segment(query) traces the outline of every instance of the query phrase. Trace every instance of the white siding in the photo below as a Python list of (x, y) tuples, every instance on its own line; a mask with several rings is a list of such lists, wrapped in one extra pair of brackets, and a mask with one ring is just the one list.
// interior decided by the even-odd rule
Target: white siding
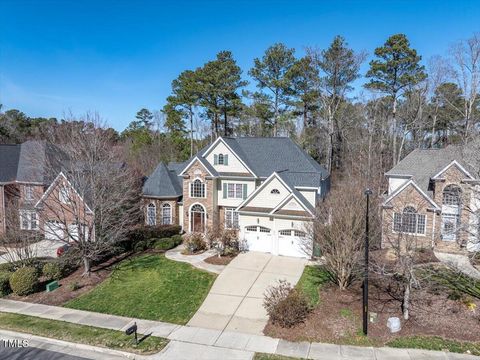
[(179, 205), (178, 214), (178, 218), (179, 224), (182, 228), (183, 231), (183, 205)]
[(389, 177), (389, 184), (388, 195), (390, 195), (397, 189), (407, 182), (410, 179), (402, 178)]
[(290, 199), (285, 205), (281, 207), (281, 209), (290, 210), (300, 211), (304, 211), (304, 209), (295, 198)]
[(219, 206), (225, 206), (236, 207), (245, 200), (243, 198), (239, 199), (235, 198), (223, 198), (223, 184), (233, 183), (234, 184), (247, 184), (247, 198), (255, 189), (255, 180), (248, 181), (232, 180), (217, 180), (220, 184), (217, 188), (217, 197)]
[[(252, 207), (274, 208), (289, 195), (290, 195), (290, 191), (276, 178), (272, 178), (270, 182), (258, 193), (255, 196), (246, 206)], [(279, 194), (272, 194), (271, 191), (276, 188), (279, 192)]]
[[(230, 152), (223, 142), (219, 141), (217, 145), (211, 150), (206, 159), (218, 172), (239, 173), (250, 173), (248, 170), (231, 151)], [(219, 154), (228, 155), (228, 165), (214, 165), (214, 156)]]
[(299, 190), (299, 191), (312, 206), (315, 207), (316, 205), (316, 191), (314, 190)]

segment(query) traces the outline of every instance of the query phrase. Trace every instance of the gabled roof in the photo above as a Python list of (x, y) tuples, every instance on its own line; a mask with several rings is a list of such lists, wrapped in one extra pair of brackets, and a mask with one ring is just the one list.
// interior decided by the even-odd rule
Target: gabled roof
[[(236, 208), (236, 211), (241, 211), (243, 207), (244, 211), (247, 204), (259, 193), (263, 190), (272, 179), (276, 178), (291, 192), (286, 198), (282, 200), (279, 206), (283, 205), (287, 200), (293, 197), (304, 207), (307, 212), (313, 215), (315, 210), (313, 206), (309, 203), (301, 193), (292, 186), (292, 184), (285, 180), (281, 173), (274, 172), (246, 199)], [(269, 214), (273, 215), (278, 208), (276, 207), (269, 211)]]
[(159, 197), (181, 197), (183, 192), (182, 184), (182, 180), (178, 175), (180, 170), (185, 167), (185, 163), (171, 163), (167, 165), (161, 162), (154, 171), (148, 178), (144, 184), (142, 191), (144, 196)]
[(52, 174), (57, 174), (61, 171), (66, 159), (65, 154), (56, 146), (45, 141), (31, 140), (21, 144), (13, 145), (0, 145), (0, 182), (22, 182), (29, 183), (48, 184), (53, 181)]
[(462, 148), (458, 146), (450, 145), (443, 149), (415, 149), (403, 159), (398, 164), (385, 174), (387, 177), (404, 176), (409, 176), (422, 190), (430, 195), (429, 186), (431, 178), (440, 172), (449, 165), (452, 161), (456, 161), (464, 167), (467, 171), (471, 171), (468, 165), (463, 161), (463, 155)]
[(386, 206), (391, 200), (397, 196), (405, 189), (409, 186), (413, 187), (430, 203), (434, 209), (438, 210), (442, 209), (431, 199), (431, 197), (424, 191), (412, 180), (408, 180), (401, 186), (397, 189), (389, 196), (388, 196), (383, 205)]

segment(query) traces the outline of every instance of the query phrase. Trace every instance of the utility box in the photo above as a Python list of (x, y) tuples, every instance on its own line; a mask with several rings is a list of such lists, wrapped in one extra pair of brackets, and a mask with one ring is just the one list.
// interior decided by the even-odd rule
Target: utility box
[(46, 286), (46, 291), (49, 292), (53, 291), (59, 287), (59, 285), (58, 281), (53, 281), (49, 283)]

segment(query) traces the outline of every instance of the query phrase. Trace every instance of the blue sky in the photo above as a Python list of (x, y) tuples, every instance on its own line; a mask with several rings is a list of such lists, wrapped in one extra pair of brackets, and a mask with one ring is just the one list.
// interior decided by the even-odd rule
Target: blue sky
[(70, 111), (78, 115), (88, 111), (98, 111), (114, 129), (123, 130), (142, 106), (154, 110), (160, 109), (170, 92), (171, 81), (183, 70), (196, 68), (214, 57), (219, 50), (231, 50), (248, 79), (247, 73), (255, 57), (260, 57), (267, 47), (278, 41), (297, 49), (297, 55), (302, 55), (306, 46), (327, 47), (336, 34), (343, 35), (355, 50), (365, 50), (370, 54), (393, 33), (405, 33), (425, 60), (436, 54), (445, 54), (449, 45), (480, 30), (480, 3), (476, 1), (300, 1), (140, 1), (72, 1), (52, 1), (0, 0), (0, 101), (6, 109), (17, 108), (32, 116), (53, 116), (61, 118), (64, 113)]

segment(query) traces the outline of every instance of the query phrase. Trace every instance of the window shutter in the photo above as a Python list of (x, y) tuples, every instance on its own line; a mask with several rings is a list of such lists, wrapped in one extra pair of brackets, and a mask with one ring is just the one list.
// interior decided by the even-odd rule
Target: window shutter
[(218, 163), (218, 155), (214, 154), (214, 165), (217, 165)]
[(227, 197), (227, 184), (225, 183), (223, 183), (223, 198), (226, 199)]
[(247, 184), (243, 184), (243, 199), (246, 199), (247, 197)]
[(228, 165), (228, 154), (225, 154), (224, 157), (224, 165)]

